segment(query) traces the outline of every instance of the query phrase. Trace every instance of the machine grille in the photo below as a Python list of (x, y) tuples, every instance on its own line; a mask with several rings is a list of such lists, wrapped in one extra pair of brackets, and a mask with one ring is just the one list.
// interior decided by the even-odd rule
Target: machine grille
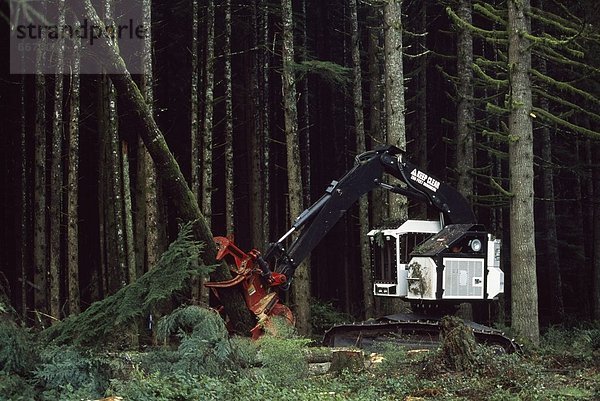
[(483, 298), (484, 276), (484, 262), (482, 259), (466, 258), (445, 258), (444, 261), (444, 298), (454, 298), (477, 299)]

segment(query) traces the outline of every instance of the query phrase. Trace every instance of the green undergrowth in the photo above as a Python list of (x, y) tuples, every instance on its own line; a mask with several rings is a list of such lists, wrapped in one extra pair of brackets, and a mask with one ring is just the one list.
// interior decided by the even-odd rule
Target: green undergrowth
[(13, 354), (1, 353), (0, 400), (91, 400), (113, 395), (128, 400), (168, 401), (203, 400), (331, 400), (463, 400), (484, 401), (600, 400), (600, 370), (593, 356), (597, 354), (596, 327), (565, 330), (556, 328), (546, 332), (539, 349), (521, 354), (498, 355), (491, 349), (478, 346), (474, 366), (469, 371), (455, 372), (441, 366), (433, 366), (439, 358), (436, 351), (411, 351), (389, 344), (378, 349), (376, 355), (365, 355), (372, 362), (366, 369), (313, 375), (304, 356), (306, 348), (315, 345), (283, 326), (274, 331), (278, 335), (268, 335), (257, 341), (236, 337), (229, 337), (219, 316), (212, 311), (194, 306), (178, 308), (158, 322), (159, 345), (140, 352), (112, 352), (62, 345), (35, 347), (35, 340), (29, 332), (15, 325), (8, 330), (0, 328), (2, 347), (11, 346)]
[[(181, 306), (159, 320), (155, 327), (156, 344), (141, 351), (102, 347), (90, 347), (78, 342), (48, 342), (46, 338), (22, 327), (8, 305), (0, 303), (0, 400), (29, 401), (96, 400), (113, 395), (130, 401), (245, 400), (251, 399), (293, 401), (343, 400), (366, 401), (374, 400), (525, 401), (600, 400), (600, 323), (566, 329), (557, 327), (549, 329), (543, 334), (540, 346), (517, 354), (497, 354), (493, 349), (477, 346), (472, 366), (458, 373), (442, 363), (440, 351), (407, 350), (393, 344), (382, 345), (373, 355), (365, 355), (365, 369), (317, 374), (306, 358), (315, 342), (300, 336), (288, 325), (276, 319), (269, 328), (269, 334), (257, 341), (229, 336), (222, 320), (216, 312), (196, 306)], [(339, 317), (326, 305), (322, 305), (323, 321), (336, 321)]]

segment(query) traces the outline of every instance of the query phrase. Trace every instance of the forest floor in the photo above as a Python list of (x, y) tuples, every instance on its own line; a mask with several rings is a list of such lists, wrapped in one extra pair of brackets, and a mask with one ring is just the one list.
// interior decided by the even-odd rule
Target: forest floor
[(428, 400), (513, 401), (522, 400), (600, 400), (600, 327), (596, 324), (585, 328), (551, 329), (544, 334), (541, 346), (534, 349), (527, 346), (523, 352), (499, 355), (489, 348), (477, 346), (473, 366), (459, 372), (444, 368), (439, 350), (407, 350), (395, 345), (384, 346), (376, 353), (364, 353), (364, 363), (350, 365), (345, 369), (327, 371), (327, 363), (311, 364), (307, 355), (314, 353), (316, 342), (293, 335), (284, 337), (266, 336), (254, 343), (245, 338), (231, 338), (223, 333), (222, 323), (212, 314), (187, 307), (170, 322), (181, 321), (184, 316), (202, 316), (202, 324), (188, 331), (172, 326), (167, 331), (174, 340), (169, 344), (133, 351), (99, 348), (78, 348), (71, 345), (56, 345), (39, 343), (39, 335), (0, 320), (0, 400), (119, 400), (148, 401), (225, 400), (230, 401), (263, 400), (284, 401), (353, 400), (357, 401), (386, 400), (417, 401)]

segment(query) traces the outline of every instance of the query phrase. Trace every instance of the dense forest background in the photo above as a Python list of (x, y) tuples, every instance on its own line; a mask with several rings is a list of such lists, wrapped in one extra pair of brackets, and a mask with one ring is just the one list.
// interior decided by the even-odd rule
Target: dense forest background
[[(512, 67), (509, 61), (508, 1), (310, 1), (146, 1), (142, 5), (153, 29), (144, 52), (144, 73), (133, 76), (215, 235), (233, 234), (240, 249), (262, 248), (285, 233), (298, 212), (293, 194), (300, 192), (303, 208), (320, 197), (327, 185), (350, 169), (359, 152), (389, 143), (405, 148), (413, 162), (460, 190), (471, 200), (478, 220), (503, 241), (503, 269), (506, 274), (506, 298), (497, 319), (510, 324), (511, 265), (510, 214), (509, 146), (513, 140), (509, 125)], [(115, 90), (108, 75), (79, 74), (71, 65), (53, 75), (8, 75), (8, 24), (2, 21), (2, 74), (0, 96), (2, 104), (1, 167), (0, 289), (28, 325), (41, 325), (75, 314), (131, 282), (153, 267), (159, 255), (175, 237), (180, 222), (138, 135), (141, 128), (129, 103)], [(535, 255), (541, 324), (572, 323), (600, 318), (600, 61), (599, 8), (595, 1), (536, 0), (525, 15), (532, 33), (520, 33), (529, 43), (533, 133), (535, 206)], [(358, 318), (371, 313), (363, 286), (361, 235), (369, 227), (391, 224), (395, 217), (381, 211), (386, 201), (371, 193), (366, 221), (358, 204), (348, 212), (313, 252), (307, 274), (297, 279), (310, 285), (306, 293)], [(389, 57), (386, 51), (389, 29), (402, 33), (394, 49), (400, 52), (403, 127), (390, 125)], [(437, 218), (436, 212), (409, 202), (408, 216)], [(98, 3), (97, 13), (118, 15), (125, 2)], [(196, 302), (206, 295), (194, 290), (184, 302)], [(293, 22), (293, 44), (286, 40), (286, 25)], [(293, 306), (308, 301), (308, 297), (291, 298)], [(389, 310), (376, 301), (374, 314)], [(293, 119), (297, 129), (290, 134), (288, 117)], [(387, 18), (396, 11), (395, 26)], [(5, 1), (2, 13), (12, 15)], [(298, 168), (296, 181), (289, 172)], [(290, 114), (290, 93), (295, 113)]]

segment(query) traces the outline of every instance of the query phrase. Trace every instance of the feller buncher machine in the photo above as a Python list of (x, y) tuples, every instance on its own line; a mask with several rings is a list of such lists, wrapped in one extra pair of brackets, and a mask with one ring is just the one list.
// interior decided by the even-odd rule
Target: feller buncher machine
[[(297, 268), (352, 205), (362, 196), (374, 190), (385, 190), (425, 202), (440, 212), (440, 220), (407, 220), (398, 227), (373, 229), (368, 235), (371, 248), (373, 291), (376, 297), (398, 297), (410, 302), (413, 313), (401, 313), (359, 323), (343, 324), (332, 327), (325, 335), (324, 344), (332, 346), (354, 345), (368, 347), (379, 341), (393, 341), (409, 344), (438, 344), (440, 331), (439, 318), (460, 303), (489, 303), (503, 293), (504, 275), (500, 267), (500, 242), (478, 224), (468, 201), (455, 189), (407, 161), (405, 152), (393, 146), (386, 146), (357, 156), (355, 166), (338, 180), (332, 181), (321, 198), (300, 214), (286, 233), (262, 253), (255, 249), (245, 253), (227, 237), (215, 237), (219, 259), (228, 259), (233, 277), (230, 281), (206, 283), (218, 297), (227, 296), (221, 289), (241, 286), (247, 307), (256, 316), (257, 324), (251, 331), (252, 338), (259, 338), (272, 316), (281, 316), (293, 323), (294, 319), (290, 309), (281, 302), (279, 294), (289, 288)], [(465, 322), (471, 326), (478, 342), (492, 345), (508, 352), (515, 351), (516, 344), (497, 330), (472, 322)], [(399, 180), (405, 185), (387, 184), (382, 178), (387, 174)]]

